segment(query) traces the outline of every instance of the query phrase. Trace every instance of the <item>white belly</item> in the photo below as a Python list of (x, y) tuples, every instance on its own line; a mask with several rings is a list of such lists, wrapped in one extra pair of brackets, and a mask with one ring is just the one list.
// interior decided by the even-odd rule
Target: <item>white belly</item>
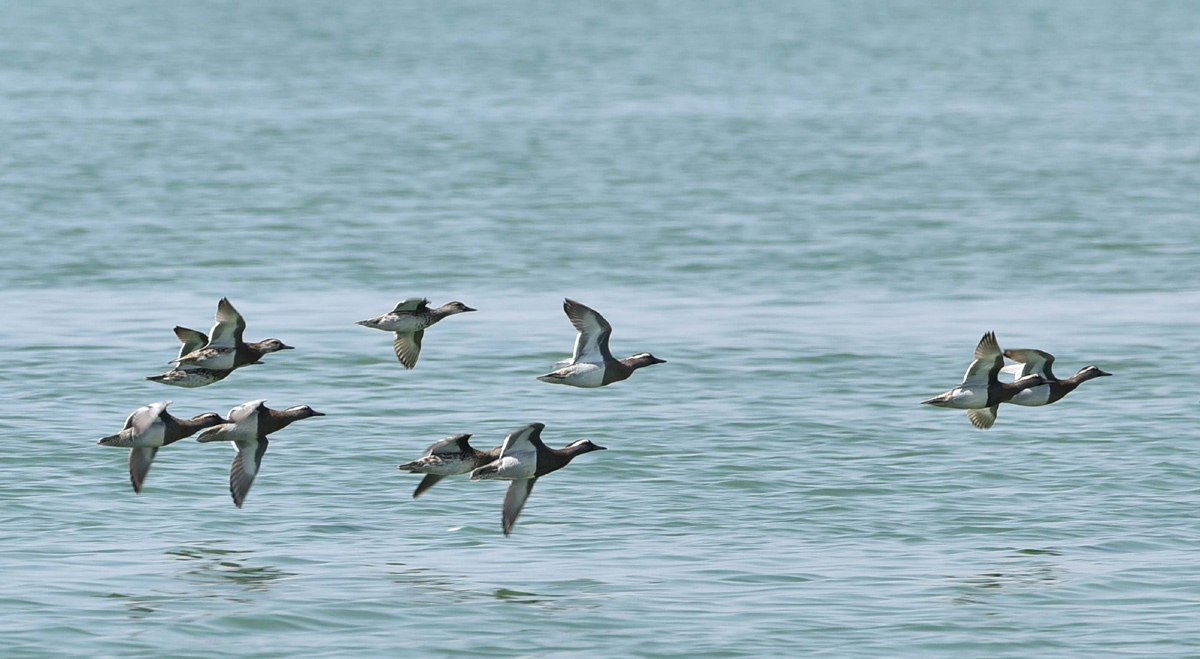
[(503, 480), (518, 480), (530, 478), (535, 475), (537, 458), (535, 451), (510, 454), (502, 457), (495, 477)]
[(601, 365), (589, 363), (578, 363), (564, 369), (566, 377), (555, 381), (558, 383), (583, 388), (594, 388), (603, 386), (605, 369)]
[(132, 444), (133, 447), (161, 447), (165, 438), (165, 424), (160, 420), (156, 420), (145, 432), (134, 437)]
[(1050, 385), (1041, 385), (1023, 390), (1013, 397), (1009, 402), (1013, 404), (1025, 406), (1042, 406), (1048, 404), (1051, 393)]
[(975, 389), (963, 388), (954, 389), (949, 400), (940, 406), (957, 409), (981, 409), (987, 407), (988, 394), (986, 388)]
[(214, 370), (229, 370), (233, 368), (235, 360), (236, 349), (232, 347), (224, 348), (215, 349), (212, 354), (208, 355), (203, 359), (184, 365), (185, 369), (189, 367), (196, 367)]

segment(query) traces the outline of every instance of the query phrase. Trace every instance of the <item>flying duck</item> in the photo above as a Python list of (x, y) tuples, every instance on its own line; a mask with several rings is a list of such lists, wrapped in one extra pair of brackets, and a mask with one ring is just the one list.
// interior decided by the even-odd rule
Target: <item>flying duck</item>
[(584, 453), (606, 449), (585, 439), (574, 442), (560, 449), (549, 448), (539, 438), (546, 424), (534, 423), (510, 433), (505, 439), (498, 459), (471, 472), (470, 480), (511, 480), (504, 499), (502, 514), (502, 528), (506, 536), (510, 534), (523, 507), (532, 490), (537, 478), (566, 466), (575, 457)]
[[(179, 364), (175, 369), (155, 376), (146, 376), (146, 380), (154, 381), (169, 385), (190, 388), (202, 387), (221, 380), (231, 374), (234, 369), (216, 369), (204, 368), (187, 364)], [(179, 356), (181, 358), (203, 347), (208, 344), (208, 336), (201, 332), (179, 326), (175, 326), (174, 331), (182, 343)], [(246, 365), (261, 364), (256, 361)]]
[[(207, 341), (203, 346), (180, 356), (171, 362), (180, 365), (176, 368), (196, 367), (220, 371), (230, 371), (239, 367), (258, 362), (265, 354), (292, 348), (273, 338), (253, 343), (245, 343), (242, 337), (247, 324), (226, 297), (219, 302), (214, 324)], [(180, 339), (186, 342), (204, 336), (199, 332), (178, 327), (188, 333), (189, 339)]]
[(646, 366), (667, 362), (648, 353), (639, 353), (620, 360), (613, 358), (609, 348), (609, 341), (612, 331), (611, 325), (596, 311), (570, 298), (564, 300), (563, 309), (578, 333), (572, 357), (564, 367), (537, 377), (539, 381), (585, 388), (596, 388), (629, 378), (635, 370)]
[(269, 445), (267, 436), (299, 420), (311, 417), (326, 416), (306, 405), (298, 406), (279, 411), (266, 408), (264, 400), (255, 400), (233, 408), (228, 415), (228, 421), (206, 431), (197, 438), (197, 442), (233, 441), (237, 453), (230, 468), (230, 490), (235, 506), (241, 508), (261, 465), (262, 458)]
[(188, 437), (200, 430), (227, 422), (217, 414), (209, 412), (190, 419), (175, 418), (165, 411), (172, 401), (163, 401), (139, 408), (129, 415), (121, 432), (98, 440), (99, 446), (130, 447), (129, 464), (130, 480), (135, 493), (140, 493), (145, 479), (159, 448)]
[(958, 409), (966, 409), (970, 422), (979, 429), (988, 429), (995, 423), (999, 404), (1009, 400), (1024, 389), (1042, 384), (1045, 379), (1034, 374), (1019, 383), (1001, 382), (998, 377), (1004, 362), (1004, 358), (993, 332), (989, 332), (982, 337), (974, 352), (974, 360), (970, 365), (961, 383), (956, 388), (921, 402), (930, 405)]
[(1005, 402), (1026, 406), (1040, 406), (1052, 404), (1063, 398), (1085, 381), (1099, 377), (1113, 375), (1093, 365), (1086, 366), (1067, 379), (1057, 379), (1052, 372), (1054, 356), (1046, 352), (1033, 349), (1015, 349), (1004, 351), (1004, 355), (1019, 364), (1003, 368), (1004, 372), (1011, 371), (1016, 375), (1016, 383), (1029, 376), (1041, 376), (1045, 382), (1037, 386), (1026, 388)]
[(391, 312), (369, 319), (357, 322), (358, 325), (381, 330), (394, 332), (395, 337), (393, 347), (397, 358), (406, 369), (413, 369), (420, 354), (424, 330), (452, 314), (477, 311), (460, 302), (452, 301), (440, 307), (429, 309), (429, 299), (413, 297), (398, 303)]
[(466, 473), (495, 461), (500, 455), (501, 447), (497, 446), (485, 452), (473, 448), (469, 443), (470, 434), (460, 434), (444, 438), (430, 446), (420, 459), (398, 466), (399, 471), (427, 474), (413, 493), (414, 500), (446, 476)]

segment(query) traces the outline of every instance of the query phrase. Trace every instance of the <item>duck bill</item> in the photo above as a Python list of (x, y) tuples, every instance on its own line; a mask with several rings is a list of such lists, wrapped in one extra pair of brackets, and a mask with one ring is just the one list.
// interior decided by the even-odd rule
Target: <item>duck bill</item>
[(477, 311), (477, 309), (468, 307), (464, 307), (462, 311), (465, 312), (473, 312)]
[(1110, 376), (1113, 374), (1111, 373), (1102, 371), (1098, 371), (1098, 376)]
[(324, 413), (318, 412), (314, 410), (311, 411), (311, 416), (318, 417), (328, 416), (326, 415), (328, 414)]

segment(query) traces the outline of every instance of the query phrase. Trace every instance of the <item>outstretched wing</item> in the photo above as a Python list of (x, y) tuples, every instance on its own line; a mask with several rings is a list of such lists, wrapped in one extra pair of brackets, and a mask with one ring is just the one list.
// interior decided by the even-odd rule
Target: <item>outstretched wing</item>
[(417, 330), (419, 331), (409, 333), (401, 332), (395, 332), (394, 346), (394, 351), (398, 359), (406, 369), (413, 369), (415, 366), (420, 353), (424, 330)]
[(244, 320), (227, 298), (222, 298), (218, 305), (218, 309), (215, 318), (216, 322), (210, 331), (210, 339), (207, 345), (213, 347), (233, 347), (242, 342), (244, 330), (246, 326)]
[(1005, 356), (1024, 365), (1017, 379), (1031, 374), (1040, 375), (1049, 380), (1057, 379), (1052, 374), (1052, 365), (1055, 358), (1049, 353), (1034, 349), (1013, 349), (1004, 351)]
[(503, 531), (506, 536), (510, 535), (519, 515), (532, 491), (537, 478), (532, 478), (512, 481), (506, 492), (503, 504), (502, 515), (502, 523)]
[(564, 310), (570, 321), (578, 333), (574, 348), (572, 363), (584, 362), (601, 364), (613, 360), (609, 348), (609, 340), (612, 329), (609, 323), (596, 311), (570, 298), (564, 300)]
[(998, 405), (980, 409), (971, 409), (967, 411), (968, 418), (973, 425), (980, 429), (987, 429), (991, 428), (997, 417)]
[(182, 343), (178, 357), (182, 358), (190, 353), (200, 349), (207, 345), (209, 341), (208, 336), (201, 332), (180, 326), (176, 326), (173, 331)]
[(239, 441), (235, 443), (237, 453), (231, 465), (230, 476), (230, 491), (236, 507), (241, 508), (258, 472), (261, 465), (262, 458), (266, 451), (269, 443), (265, 436), (255, 441)]
[(258, 436), (258, 414), (266, 400), (257, 400), (232, 408), (227, 416), (230, 422), (218, 425), (203, 432), (197, 437), (197, 441), (203, 443), (221, 441), (254, 441)]
[(161, 401), (137, 409), (127, 417), (124, 428), (132, 429), (134, 437), (139, 437), (146, 434), (156, 423), (161, 424), (161, 415), (171, 403), (171, 401)]
[(1004, 358), (993, 331), (984, 335), (975, 349), (974, 360), (969, 367), (960, 386), (969, 388), (980, 387), (985, 387), (992, 382), (997, 380), (1000, 370), (1003, 366)]
[(469, 442), (470, 434), (459, 434), (450, 436), (436, 442), (429, 447), (424, 455), (468, 453), (471, 449)]
[(417, 498), (426, 491), (432, 487), (444, 477), (444, 476), (433, 474), (427, 474), (419, 484), (412, 495), (414, 499)]
[(140, 494), (143, 484), (153, 461), (158, 450), (158, 447), (135, 447), (131, 449), (129, 457), (129, 467), (131, 483), (134, 491)]
[(506, 436), (500, 453), (501, 457), (516, 453), (537, 452), (537, 445), (543, 445), (539, 437), (546, 424), (533, 423), (514, 431)]
[(424, 298), (413, 297), (398, 303), (391, 313), (394, 313), (419, 310), (427, 307), (429, 303), (429, 300)]

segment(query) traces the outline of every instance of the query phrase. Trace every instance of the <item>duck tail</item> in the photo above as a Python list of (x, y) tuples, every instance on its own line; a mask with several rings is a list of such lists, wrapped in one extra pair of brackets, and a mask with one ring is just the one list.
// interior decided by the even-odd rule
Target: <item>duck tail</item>
[(133, 446), (131, 434), (125, 430), (120, 433), (100, 438), (97, 443), (99, 445), (113, 447), (129, 447)]
[(944, 393), (931, 398), (921, 401), (921, 405), (932, 405), (937, 406), (946, 402), (950, 399), (949, 393)]

